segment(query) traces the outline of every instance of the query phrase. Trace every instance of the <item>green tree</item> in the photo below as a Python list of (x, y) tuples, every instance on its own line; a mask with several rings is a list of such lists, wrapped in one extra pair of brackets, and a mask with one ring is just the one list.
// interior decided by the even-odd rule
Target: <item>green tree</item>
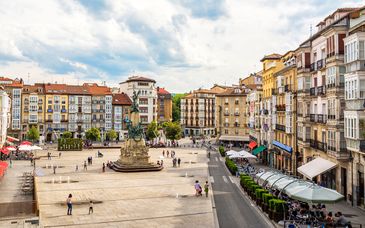
[(166, 138), (173, 141), (180, 139), (182, 135), (182, 131), (181, 126), (179, 122), (168, 122), (166, 123), (165, 132)]
[(113, 140), (117, 138), (117, 136), (118, 136), (116, 131), (112, 129), (110, 130), (106, 133), (106, 134), (109, 139), (109, 140)]
[(33, 126), (32, 126), (30, 130), (27, 132), (27, 136), (28, 140), (35, 141), (35, 140), (39, 140), (40, 134), (37, 128)]
[(68, 138), (72, 138), (72, 133), (69, 131), (65, 131), (64, 133), (63, 131), (62, 138), (66, 138), (64, 139)]
[(158, 137), (159, 135), (158, 129), (158, 125), (156, 121), (152, 121), (148, 126), (147, 128), (146, 135), (149, 140), (153, 140), (153, 139)]
[(172, 99), (172, 118), (173, 122), (180, 121), (181, 111), (180, 104), (181, 106), (181, 99), (187, 94), (175, 94)]
[(86, 133), (86, 139), (93, 141), (99, 141), (101, 139), (100, 130), (97, 128), (91, 128), (87, 130)]

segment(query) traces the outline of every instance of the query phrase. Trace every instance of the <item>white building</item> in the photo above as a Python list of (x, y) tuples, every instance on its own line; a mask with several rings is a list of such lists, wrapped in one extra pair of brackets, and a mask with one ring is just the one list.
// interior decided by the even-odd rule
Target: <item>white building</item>
[(156, 81), (152, 79), (147, 78), (138, 76), (133, 76), (128, 78), (125, 82), (120, 82), (120, 92), (127, 94), (131, 99), (133, 95), (133, 91), (140, 92), (138, 100), (140, 112), (140, 120), (142, 124), (148, 124), (153, 121), (157, 121), (157, 91), (155, 85)]
[(10, 114), (10, 100), (8, 95), (4, 90), (0, 90), (0, 146), (1, 148), (4, 144), (6, 140), (7, 134), (7, 130), (9, 126)]

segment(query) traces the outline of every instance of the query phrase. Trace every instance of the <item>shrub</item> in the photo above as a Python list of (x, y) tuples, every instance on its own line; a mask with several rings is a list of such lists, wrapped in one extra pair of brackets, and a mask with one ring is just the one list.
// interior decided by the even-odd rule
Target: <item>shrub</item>
[(224, 157), (225, 155), (225, 151), (223, 146), (219, 146), (219, 149), (218, 147), (219, 153), (222, 154), (220, 155)]
[(233, 175), (234, 174), (238, 171), (238, 169), (235, 163), (227, 157), (226, 156), (226, 160), (225, 163), (227, 167)]
[(256, 198), (261, 199), (262, 199), (262, 197), (263, 193), (267, 193), (267, 190), (266, 190), (262, 188), (258, 188), (255, 190)]
[(270, 200), (269, 201), (269, 208), (273, 211), (279, 213), (285, 212), (284, 211), (284, 210), (286, 206), (286, 201), (278, 199), (272, 199)]
[(58, 151), (81, 151), (83, 146), (82, 140), (77, 138), (59, 138), (58, 141)]
[(264, 193), (262, 194), (263, 202), (268, 205), (269, 204), (269, 200), (273, 199), (274, 197), (275, 196), (269, 193)]

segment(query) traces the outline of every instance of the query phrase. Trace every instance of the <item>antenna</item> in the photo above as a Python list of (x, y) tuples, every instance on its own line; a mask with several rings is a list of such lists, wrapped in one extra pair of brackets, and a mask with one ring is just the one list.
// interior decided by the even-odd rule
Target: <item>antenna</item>
[(310, 38), (312, 35), (312, 24), (310, 24)]

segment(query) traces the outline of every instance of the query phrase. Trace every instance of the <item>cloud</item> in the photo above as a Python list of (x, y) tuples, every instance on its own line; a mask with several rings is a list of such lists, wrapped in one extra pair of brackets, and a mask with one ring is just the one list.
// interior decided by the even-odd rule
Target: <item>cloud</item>
[(86, 81), (97, 82), (107, 81), (107, 84), (116, 85), (132, 74), (141, 74), (152, 77), (162, 86), (173, 92), (185, 92), (201, 87), (210, 87), (213, 83), (228, 84), (237, 83), (238, 78), (247, 76), (251, 72), (260, 70), (262, 56), (274, 52), (283, 53), (295, 48), (309, 36), (311, 24), (314, 32), (317, 23), (339, 7), (358, 6), (363, 1), (299, 0), (295, 1), (287, 0), (280, 1), (262, 0), (253, 1), (231, 0), (204, 0), (200, 1), (186, 0), (122, 1), (106, 0), (67, 0), (29, 1), (14, 0), (0, 2), (0, 25), (2, 33), (0, 37), (0, 75), (18, 76), (26, 79), (29, 72), (31, 81), (62, 81), (77, 83)]

